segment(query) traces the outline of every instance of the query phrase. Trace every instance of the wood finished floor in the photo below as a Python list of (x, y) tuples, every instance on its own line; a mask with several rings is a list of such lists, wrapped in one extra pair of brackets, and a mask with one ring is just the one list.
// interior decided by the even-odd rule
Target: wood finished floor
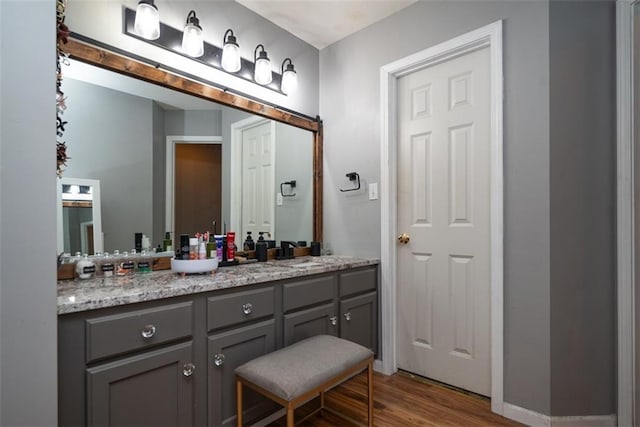
[[(463, 426), (467, 427), (492, 426), (523, 426), (521, 424), (492, 413), (490, 409), (490, 401), (486, 398), (448, 388), (440, 384), (404, 373), (400, 373), (390, 376), (374, 373), (374, 425), (379, 427), (386, 426), (412, 427), (417, 426)], [(315, 414), (296, 426), (301, 427), (328, 427), (333, 426), (348, 427), (366, 424), (366, 374), (362, 373), (333, 389), (325, 394), (325, 406), (341, 413), (358, 422), (351, 422), (326, 411)], [(296, 421), (319, 405), (317, 401), (313, 401), (296, 410)], [(285, 426), (285, 421), (283, 417), (268, 426), (277, 427)]]

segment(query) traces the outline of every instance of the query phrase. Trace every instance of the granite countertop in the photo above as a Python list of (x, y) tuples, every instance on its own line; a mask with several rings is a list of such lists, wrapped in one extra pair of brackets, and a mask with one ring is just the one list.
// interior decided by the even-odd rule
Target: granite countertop
[(316, 274), (378, 264), (380, 259), (337, 256), (323, 256), (319, 257), (299, 257), (291, 260), (271, 261), (264, 263), (251, 263), (230, 267), (220, 268), (213, 274), (201, 274), (182, 276), (169, 270), (120, 277), (100, 278), (85, 280), (66, 280), (58, 282), (57, 311), (59, 315), (127, 304), (161, 299), (266, 282), (276, 280), (300, 277)]

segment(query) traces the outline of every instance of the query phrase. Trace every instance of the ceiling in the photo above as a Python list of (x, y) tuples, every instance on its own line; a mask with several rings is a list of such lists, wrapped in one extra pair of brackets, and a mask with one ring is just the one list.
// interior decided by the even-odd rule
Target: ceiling
[(322, 49), (345, 37), (358, 31), (414, 3), (417, 0), (235, 0), (241, 4), (294, 35), (317, 48)]

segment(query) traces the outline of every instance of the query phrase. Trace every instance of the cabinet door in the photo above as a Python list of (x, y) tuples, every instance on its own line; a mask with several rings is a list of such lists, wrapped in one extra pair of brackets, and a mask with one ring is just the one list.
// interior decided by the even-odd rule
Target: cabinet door
[(192, 342), (187, 342), (97, 366), (87, 369), (87, 422), (89, 426), (190, 426), (194, 424), (193, 392), (194, 384), (193, 353)]
[[(208, 337), (209, 407), (209, 425), (213, 427), (235, 425), (236, 411), (235, 368), (261, 355), (274, 351), (275, 339), (275, 320), (266, 321), (214, 335)], [(273, 402), (245, 388), (243, 407), (245, 411), (245, 419), (249, 421), (264, 414), (274, 407)]]
[(340, 302), (340, 336), (344, 338), (362, 345), (377, 353), (377, 338), (378, 334), (377, 325), (377, 293), (374, 292), (351, 298), (345, 299)]
[(336, 336), (338, 332), (338, 326), (337, 311), (334, 304), (332, 303), (305, 310), (288, 314), (284, 316), (284, 347), (309, 337), (322, 334), (332, 335)]

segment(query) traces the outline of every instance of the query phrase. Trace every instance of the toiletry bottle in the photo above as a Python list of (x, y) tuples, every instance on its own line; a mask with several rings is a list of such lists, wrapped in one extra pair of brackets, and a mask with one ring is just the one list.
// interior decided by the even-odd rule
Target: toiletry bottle
[(247, 232), (247, 236), (244, 243), (243, 248), (246, 251), (255, 250), (255, 243), (253, 240), (251, 235), (252, 233), (253, 232), (249, 231)]
[(226, 239), (227, 247), (227, 261), (233, 261), (235, 258), (235, 232), (229, 231), (228, 230)]
[(198, 241), (198, 259), (202, 260), (207, 258), (206, 244), (201, 236)]
[(76, 263), (76, 273), (79, 279), (88, 279), (92, 277), (95, 273), (95, 265), (93, 261), (89, 260), (88, 255), (85, 253), (81, 260)]
[(206, 244), (206, 257), (211, 259), (213, 258), (217, 258), (217, 254), (215, 237), (213, 234), (209, 234), (209, 239), (207, 243)]
[(142, 243), (143, 233), (136, 232), (134, 236), (134, 248), (137, 252), (141, 252), (142, 250)]
[(189, 235), (184, 234), (180, 235), (180, 255), (179, 259), (186, 260), (190, 259), (189, 258)]
[(172, 239), (171, 238), (171, 233), (167, 231), (165, 234), (165, 237), (163, 243), (163, 250), (166, 251), (173, 251)]
[(189, 239), (189, 260), (197, 260), (198, 258), (198, 239), (194, 237)]
[(216, 244), (216, 255), (218, 259), (219, 263), (223, 261), (223, 248), (224, 236), (222, 235), (214, 235), (214, 237)]

